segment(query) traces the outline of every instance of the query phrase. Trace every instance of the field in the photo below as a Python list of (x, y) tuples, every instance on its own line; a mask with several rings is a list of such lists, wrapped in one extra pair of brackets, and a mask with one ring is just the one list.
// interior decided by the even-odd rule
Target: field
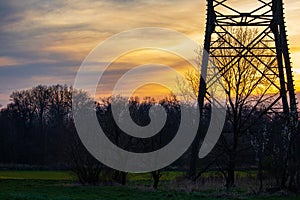
[(69, 200), (97, 200), (134, 199), (139, 200), (157, 199), (161, 200), (168, 199), (188, 200), (199, 199), (209, 200), (210, 199), (253, 199), (257, 200), (261, 199), (265, 200), (272, 199), (286, 199), (293, 200), (300, 199), (300, 197), (293, 195), (287, 196), (277, 195), (273, 196), (265, 195), (260, 196), (250, 195), (246, 192), (242, 190), (235, 190), (228, 192), (219, 189), (217, 190), (191, 191), (190, 192), (184, 191), (167, 189), (167, 185), (173, 182), (175, 178), (183, 174), (180, 172), (164, 172), (160, 189), (157, 191), (151, 190), (151, 178), (149, 174), (140, 174), (142, 175), (132, 174), (129, 175), (129, 181), (127, 186), (113, 185), (86, 186), (82, 186), (76, 183), (75, 177), (69, 171), (0, 171), (0, 199), (7, 200)]

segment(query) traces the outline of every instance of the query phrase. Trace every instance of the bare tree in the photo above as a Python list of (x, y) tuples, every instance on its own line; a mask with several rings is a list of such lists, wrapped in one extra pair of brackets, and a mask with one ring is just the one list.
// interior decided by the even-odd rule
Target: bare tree
[[(274, 87), (273, 82), (276, 82), (276, 75), (268, 75), (273, 74), (271, 70), (275, 60), (266, 56), (264, 62), (269, 64), (264, 66), (261, 61), (250, 53), (239, 57), (237, 62), (229, 68), (225, 69), (232, 60), (232, 59), (237, 53), (236, 49), (246, 47), (255, 37), (258, 31), (242, 28), (230, 29), (230, 31), (235, 37), (240, 39), (241, 44), (234, 41), (230, 35), (225, 35), (222, 39), (218, 41), (216, 45), (220, 45), (224, 42), (229, 43), (222, 46), (227, 48), (218, 48), (214, 54), (217, 55), (214, 60), (215, 64), (220, 70), (222, 74), (222, 78), (224, 85), (224, 89), (227, 95), (228, 105), (227, 104), (228, 114), (228, 123), (230, 131), (228, 136), (223, 137), (225, 146), (228, 156), (226, 183), (227, 188), (234, 186), (234, 174), (236, 167), (236, 159), (239, 148), (239, 140), (254, 123), (248, 123), (250, 119), (254, 120), (252, 114), (259, 106), (264, 106), (266, 102), (273, 98), (273, 94), (267, 93)], [(260, 49), (258, 45), (254, 51), (255, 55), (266, 55), (271, 54), (264, 49)], [(229, 48), (234, 43), (235, 48)]]
[[(77, 134), (76, 129), (74, 123), (70, 123), (68, 127), (65, 127), (69, 134), (71, 135), (70, 140), (68, 143), (68, 148), (66, 154), (69, 159), (69, 164), (72, 170), (76, 175), (78, 179), (81, 184), (97, 184), (99, 181), (99, 177), (100, 173), (103, 168), (103, 164), (94, 158), (86, 149), (82, 143), (78, 135)], [(73, 92), (74, 97), (73, 98), (77, 100), (73, 102), (73, 109), (72, 111), (74, 115), (79, 115), (79, 112), (81, 117), (85, 117), (91, 113), (87, 111), (94, 108), (94, 101), (88, 95), (88, 94), (82, 91)], [(84, 112), (81, 111), (84, 110)]]
[(87, 184), (95, 185), (95, 184), (99, 183), (100, 172), (102, 171), (103, 167), (103, 165), (92, 156), (84, 147), (80, 140), (76, 134), (76, 132), (73, 132), (71, 139), (71, 141), (69, 141), (67, 152), (66, 152), (69, 159), (69, 165), (77, 177), (79, 182), (84, 185)]
[[(218, 68), (223, 84), (227, 99), (227, 119), (225, 127), (217, 146), (223, 154), (222, 156), (218, 155), (222, 159), (217, 159), (216, 162), (220, 170), (224, 172), (227, 188), (234, 186), (237, 154), (244, 149), (239, 146), (241, 137), (245, 136), (249, 128), (251, 128), (260, 117), (260, 115), (252, 115), (255, 111), (269, 104), (278, 93), (271, 93), (277, 89), (274, 83), (278, 79), (274, 70), (276, 71), (276, 62), (275, 58), (267, 56), (272, 53), (262, 48), (264, 44), (257, 44), (253, 50), (243, 54), (240, 52), (251, 43), (259, 31), (244, 28), (240, 28), (231, 28), (227, 30), (232, 34), (221, 35), (217, 38), (214, 38), (215, 41), (213, 50), (211, 52), (214, 64)], [(199, 85), (199, 75), (188, 72), (185, 78), (192, 84)], [(210, 79), (206, 80), (207, 87), (213, 87), (214, 77)], [(252, 55), (263, 55), (262, 57), (254, 56)], [(239, 38), (239, 41), (234, 40), (234, 38)], [(262, 63), (268, 63), (266, 66)], [(197, 92), (194, 97), (198, 96)], [(264, 62), (260, 62), (263, 58)], [(249, 147), (245, 147), (247, 150)]]

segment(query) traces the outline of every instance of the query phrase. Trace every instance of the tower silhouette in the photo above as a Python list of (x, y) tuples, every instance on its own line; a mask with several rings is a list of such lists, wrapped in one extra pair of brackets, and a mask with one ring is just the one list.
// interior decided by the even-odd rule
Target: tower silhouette
[[(245, 12), (240, 12), (230, 5), (230, 0), (207, 0), (207, 17), (204, 48), (214, 62), (218, 62), (220, 77), (229, 76), (227, 73), (238, 64), (242, 58), (247, 63), (247, 67), (254, 69), (250, 73), (258, 73), (261, 77), (266, 87), (271, 89), (266, 91), (268, 100), (264, 104), (260, 113), (256, 118), (258, 121), (264, 114), (274, 113), (278, 114), (284, 121), (284, 126), (292, 137), (296, 135), (298, 123), (297, 103), (296, 101), (293, 77), (291, 66), (285, 22), (283, 4), (283, 0), (259, 0), (251, 2), (258, 4), (255, 9)], [(208, 93), (208, 89), (212, 86), (215, 81), (216, 77), (209, 77), (209, 73), (207, 67), (210, 61), (207, 57), (203, 56), (199, 91), (198, 100), (199, 105), (203, 107), (205, 98)], [(244, 29), (244, 34), (251, 33), (252, 37), (247, 42), (242, 34), (237, 35), (235, 31)], [(299, 151), (297, 145), (292, 144), (290, 152)], [(263, 72), (259, 66), (263, 66), (264, 70)]]
[[(246, 13), (238, 11), (226, 4), (228, 0), (207, 0), (207, 20), (205, 37), (204, 48), (209, 54), (211, 58), (217, 59), (220, 57), (224, 57), (224, 55), (218, 55), (214, 53), (216, 49), (231, 49), (235, 51), (236, 55), (227, 55), (230, 57), (229, 62), (224, 65), (220, 71), (223, 76), (230, 67), (234, 67), (240, 58), (253, 58), (262, 65), (268, 67), (273, 74), (265, 74), (260, 72), (262, 76), (266, 77), (276, 75), (279, 80), (278, 84), (274, 83), (273, 85), (277, 88), (281, 97), (274, 100), (269, 109), (277, 103), (281, 98), (283, 111), (286, 116), (291, 116), (297, 120), (297, 107), (290, 58), (285, 25), (282, 0), (257, 0), (261, 4), (258, 8)], [(251, 42), (246, 45), (238, 38), (230, 32), (229, 27), (257, 27), (258, 32)], [(273, 58), (272, 62), (266, 63), (263, 57), (268, 57)], [(219, 41), (211, 40), (216, 35)], [(257, 52), (254, 51), (259, 49), (263, 51)], [(221, 39), (223, 44), (220, 44)]]

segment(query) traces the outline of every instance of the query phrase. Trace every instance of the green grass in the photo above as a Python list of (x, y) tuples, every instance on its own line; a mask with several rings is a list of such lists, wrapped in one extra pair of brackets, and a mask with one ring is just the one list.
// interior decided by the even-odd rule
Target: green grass
[[(169, 181), (174, 180), (178, 177), (186, 175), (185, 174), (185, 172), (175, 171), (164, 171), (161, 173), (162, 175), (160, 180), (163, 181)], [(152, 178), (151, 173), (144, 173), (140, 174), (128, 174), (128, 178), (129, 180), (138, 181), (152, 180)]]
[[(22, 170), (0, 170), (0, 179), (24, 179), (45, 180), (76, 180), (76, 178), (72, 172), (70, 171), (44, 171)], [(163, 171), (162, 174), (161, 181), (169, 181), (174, 180), (178, 177), (186, 175), (185, 174), (185, 172), (175, 171)], [(151, 174), (149, 173), (144, 173), (140, 174), (128, 174), (128, 180), (137, 181), (147, 181), (152, 180)], [(254, 176), (256, 176), (256, 172), (254, 171), (245, 172), (241, 171), (238, 171), (235, 173), (241, 177)], [(207, 172), (202, 175), (202, 176), (206, 177), (211, 176), (220, 176), (221, 174), (217, 172), (211, 171), (212, 172)]]
[(0, 171), (0, 179), (25, 179), (44, 180), (76, 180), (76, 177), (69, 171), (22, 171), (24, 170), (20, 171), (2, 170), (4, 171)]
[(94, 200), (99, 199), (103, 200), (128, 199), (134, 199), (138, 200), (149, 199), (183, 199), (198, 199), (202, 196), (196, 193), (192, 194), (176, 192), (156, 191), (142, 191), (137, 189), (125, 187), (115, 186), (77, 186), (71, 185), (64, 181), (57, 181), (35, 180), (0, 180), (0, 199), (7, 200), (49, 200), (47, 199), (56, 200), (77, 200), (81, 199), (88, 200)]
[[(161, 191), (143, 190), (132, 188), (117, 186), (83, 186), (73, 185), (68, 181), (39, 180), (20, 180), (17, 179), (13, 180), (0, 180), (0, 199), (3, 200), (115, 200), (120, 199), (129, 200), (133, 199), (138, 200), (153, 200), (157, 199), (162, 200), (166, 199), (183, 200), (197, 200), (201, 199), (205, 200), (224, 199), (231, 199), (230, 196), (223, 195), (211, 197), (210, 194), (193, 192), (194, 193)], [(252, 197), (244, 198), (242, 199), (269, 200), (273, 199), (278, 200), (282, 199), (293, 200), (300, 199), (295, 195), (294, 197)]]
[[(252, 177), (256, 177), (257, 175), (257, 171), (251, 170), (253, 171), (235, 171), (235, 175), (240, 177), (241, 178)], [(204, 177), (220, 176), (222, 176), (221, 172), (215, 171), (208, 171), (210, 172), (206, 172), (201, 175)]]
[[(42, 180), (72, 180), (72, 181), (76, 180), (76, 176), (70, 171), (43, 171), (23, 170), (0, 170), (0, 179), (21, 179)], [(164, 171), (160, 180), (162, 181), (166, 181), (175, 180), (177, 177), (182, 176), (186, 173), (182, 172), (174, 171)], [(128, 180), (137, 181), (151, 181), (152, 177), (150, 173), (134, 174), (130, 173), (132, 174), (128, 174)]]
[[(207, 190), (200, 192), (190, 192), (170, 191), (164, 190), (162, 186), (160, 190), (154, 192), (151, 188), (151, 177), (150, 173), (144, 174), (129, 174), (129, 183), (138, 183), (133, 185), (123, 186), (81, 186), (76, 183), (75, 178), (70, 171), (0, 171), (0, 200), (115, 200), (119, 199), (124, 200), (130, 199), (141, 200), (152, 200), (156, 199), (163, 200), (167, 199), (182, 200), (188, 200), (201, 199), (205, 200), (228, 199), (236, 198), (234, 199), (265, 200), (299, 200), (300, 196), (252, 196), (248, 197), (247, 193), (237, 191), (233, 191), (229, 194), (224, 190)], [(163, 172), (162, 181), (168, 184), (168, 182), (173, 180), (177, 177), (185, 174), (182, 172)], [(210, 172), (204, 176), (214, 175), (215, 172)], [(248, 175), (241, 172), (241, 176)]]

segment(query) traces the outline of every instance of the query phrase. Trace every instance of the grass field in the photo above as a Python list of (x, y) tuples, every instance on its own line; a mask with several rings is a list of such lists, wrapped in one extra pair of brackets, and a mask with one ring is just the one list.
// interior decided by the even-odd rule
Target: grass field
[[(242, 199), (269, 200), (273, 199), (277, 200), (282, 199), (295, 200), (299, 200), (300, 196), (249, 196), (239, 191), (232, 191), (228, 193), (224, 191), (209, 190), (200, 192), (193, 192), (173, 191), (162, 189), (154, 192), (150, 187), (136, 187), (130, 184), (127, 186), (81, 186), (76, 184), (75, 177), (69, 171), (0, 171), (0, 200), (72, 200), (103, 200), (130, 199), (140, 200), (157, 199), (161, 200), (168, 199), (188, 200), (201, 199), (207, 200), (220, 199)], [(129, 182), (144, 184), (146, 182), (151, 182), (151, 178), (149, 174), (129, 174)], [(166, 183), (170, 182), (178, 176), (183, 174), (180, 172), (163, 172), (162, 181)]]
[(76, 180), (76, 178), (71, 172), (67, 171), (37, 171), (27, 170), (29, 171), (23, 170), (16, 171), (6, 170), (2, 170), (4, 171), (0, 171), (0, 179), (16, 179), (43, 180), (67, 180), (71, 181), (72, 180)]
[[(23, 170), (0, 170), (0, 179), (28, 179), (49, 180), (76, 180), (76, 178), (72, 172), (70, 171), (45, 171)], [(160, 180), (164, 181), (168, 181), (176, 179), (176, 178), (184, 175), (185, 173), (184, 172), (176, 171), (164, 171)], [(128, 174), (128, 179), (130, 180), (139, 181), (151, 180), (151, 174), (149, 173), (145, 173), (141, 174)], [(241, 171), (237, 171), (239, 172), (235, 172), (241, 177), (252, 176), (256, 176), (256, 172), (254, 171), (245, 172)], [(217, 172), (208, 172), (203, 174), (203, 176), (216, 176)]]

